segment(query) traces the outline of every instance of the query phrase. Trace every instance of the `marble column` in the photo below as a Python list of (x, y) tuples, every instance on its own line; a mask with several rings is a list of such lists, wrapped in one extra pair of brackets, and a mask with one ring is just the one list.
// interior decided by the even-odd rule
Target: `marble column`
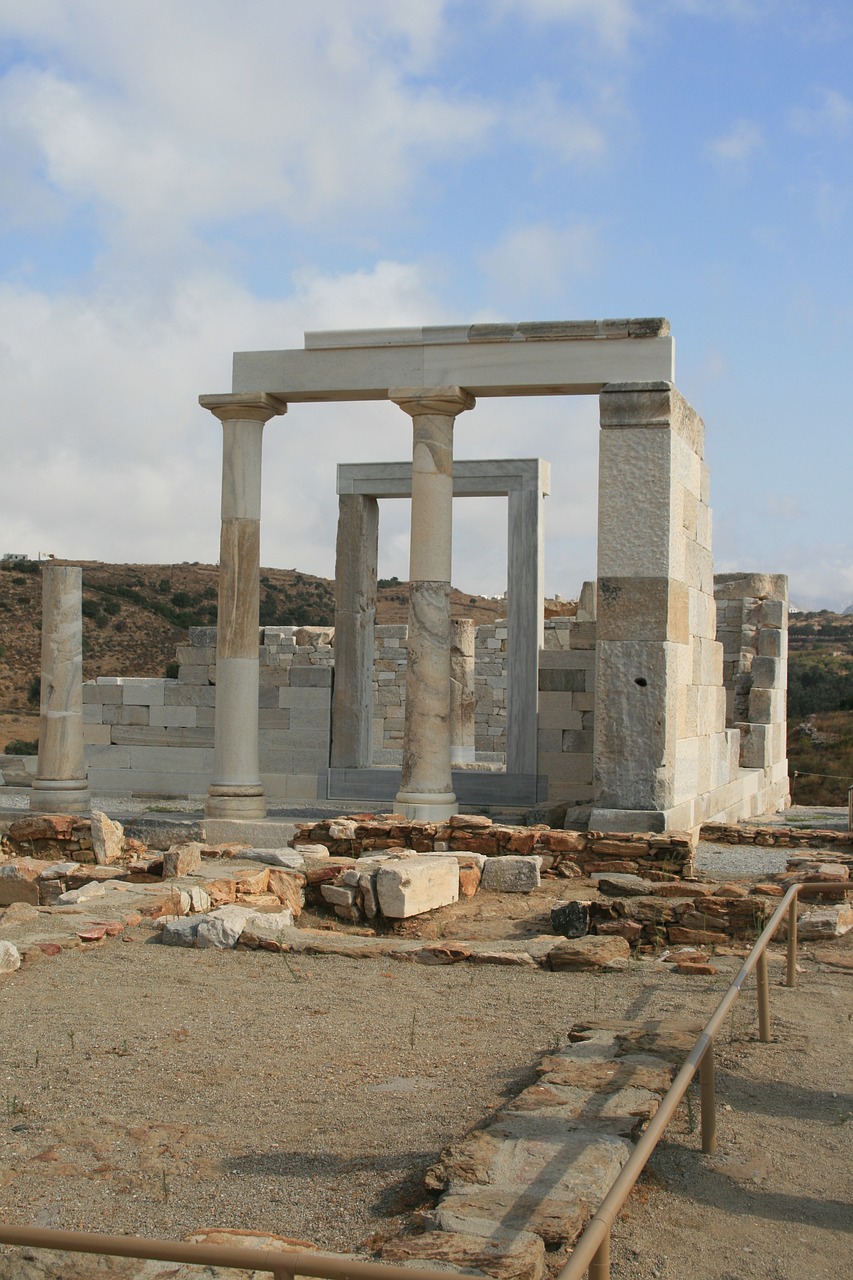
[(372, 686), (378, 551), (378, 503), (375, 498), (354, 494), (340, 494), (336, 551), (334, 660), (335, 666), (332, 713), (331, 767), (336, 768), (364, 768), (370, 766), (372, 757)]
[(88, 811), (91, 805), (84, 754), (82, 698), (82, 569), (78, 566), (49, 564), (42, 569), (43, 583), (40, 722), (38, 762), (29, 808), (42, 811), (79, 813)]
[(454, 619), (451, 624), (451, 679), (450, 684), (451, 764), (474, 763), (475, 757), (475, 650), (476, 624), (470, 619)]
[(453, 428), (456, 415), (474, 406), (474, 396), (460, 387), (400, 388), (389, 390), (389, 397), (413, 418), (413, 443), (410, 557), (410, 597), (402, 776), (395, 806), (410, 818), (440, 821), (458, 811), (451, 777), (450, 672), (451, 624), (450, 596), (453, 476)]
[(259, 595), (262, 427), (272, 417), (286, 413), (287, 404), (273, 395), (259, 393), (201, 396), (198, 402), (223, 422), (223, 451), (219, 588), (217, 629), (214, 767), (205, 810), (209, 817), (254, 819), (265, 816), (266, 805), (259, 767), (258, 724), (259, 666)]

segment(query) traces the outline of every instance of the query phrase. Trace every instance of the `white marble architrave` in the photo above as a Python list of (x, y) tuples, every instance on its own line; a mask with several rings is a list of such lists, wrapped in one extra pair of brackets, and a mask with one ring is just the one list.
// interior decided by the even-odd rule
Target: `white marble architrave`
[(42, 569), (43, 585), (40, 718), (38, 762), (29, 808), (42, 811), (79, 813), (89, 810), (91, 802), (85, 766), (82, 703), (82, 569), (78, 566), (48, 564)]
[(214, 738), (214, 768), (205, 810), (208, 817), (253, 819), (266, 816), (266, 802), (260, 777), (258, 728), (259, 654), (258, 642), (262, 433), (266, 421), (287, 411), (286, 402), (260, 391), (253, 394), (211, 395), (199, 397), (199, 402), (223, 423), (223, 448), (220, 555), (216, 663), (216, 692)]
[(413, 419), (412, 493), (409, 579), (410, 595), (402, 776), (396, 804), (408, 817), (427, 820), (442, 819), (458, 811), (451, 775), (450, 674), (451, 618), (450, 598), (453, 478), (453, 429), (456, 416), (475, 405), (474, 397), (458, 385), (431, 388), (407, 387), (390, 389), (389, 397)]

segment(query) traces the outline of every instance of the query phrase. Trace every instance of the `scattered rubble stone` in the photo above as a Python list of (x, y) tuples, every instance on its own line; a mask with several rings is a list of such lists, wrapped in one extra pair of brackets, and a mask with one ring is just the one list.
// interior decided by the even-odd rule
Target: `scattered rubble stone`
[(201, 865), (202, 859), (202, 845), (197, 842), (190, 842), (174, 845), (164, 852), (163, 859), (163, 878), (175, 878), (187, 875), (198, 869)]
[(556, 970), (594, 971), (612, 971), (626, 969), (630, 960), (630, 948), (628, 943), (623, 937), (588, 936), (583, 938), (571, 939), (556, 944), (548, 954), (549, 968)]
[(534, 856), (520, 856), (506, 855), (488, 858), (483, 869), (481, 887), (485, 890), (500, 892), (526, 893), (538, 888), (541, 882), (541, 858)]
[(21, 956), (17, 948), (13, 943), (6, 941), (0, 941), (0, 974), (13, 972), (22, 966)]
[(92, 810), (91, 817), (91, 831), (94, 860), (99, 865), (107, 865), (118, 861), (122, 856), (123, 851), (124, 833), (122, 825), (118, 822), (112, 820), (100, 811)]
[(551, 924), (554, 932), (560, 934), (569, 939), (582, 937), (588, 933), (590, 920), (590, 902), (585, 900), (572, 900), (557, 904), (550, 912)]

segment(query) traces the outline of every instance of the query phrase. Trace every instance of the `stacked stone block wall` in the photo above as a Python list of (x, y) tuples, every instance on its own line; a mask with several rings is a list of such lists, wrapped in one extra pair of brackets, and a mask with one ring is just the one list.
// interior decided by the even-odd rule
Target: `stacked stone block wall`
[(505, 756), (507, 739), (507, 647), (508, 629), (506, 620), (499, 620), (496, 624), (477, 627), (475, 651), (475, 751), (483, 760)]
[(782, 575), (750, 574), (723, 574), (714, 577), (717, 606), (717, 635), (724, 652), (723, 675), (726, 697), (726, 720), (740, 732), (740, 765), (746, 769), (762, 770), (764, 777), (764, 788), (773, 795), (775, 808), (789, 802), (786, 748), (787, 728), (786, 692), (787, 688), (788, 614), (787, 579)]
[(545, 621), (544, 648), (540, 651), (539, 668), (538, 758), (539, 772), (548, 778), (548, 799), (568, 802), (574, 805), (592, 803), (595, 696), (596, 625), (593, 619), (553, 618)]
[[(104, 677), (83, 684), (84, 735), (91, 788), (103, 794), (204, 796), (212, 773), (216, 668), (214, 628), (190, 628), (189, 643), (177, 648), (178, 679)], [(260, 630), (259, 744), (262, 781), (270, 799), (317, 795), (317, 773), (328, 766), (332, 652), (330, 627), (267, 627)]]

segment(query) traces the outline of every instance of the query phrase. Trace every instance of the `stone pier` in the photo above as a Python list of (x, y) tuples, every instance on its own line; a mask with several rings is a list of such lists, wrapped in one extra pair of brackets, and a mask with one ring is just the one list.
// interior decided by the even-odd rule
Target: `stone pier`
[(427, 820), (442, 819), (459, 811), (451, 779), (450, 677), (451, 617), (450, 599), (453, 477), (453, 426), (458, 414), (474, 406), (474, 396), (458, 386), (432, 388), (397, 388), (389, 391), (389, 397), (413, 418), (413, 438), (408, 655), (402, 774), (395, 805), (409, 817)]
[(368, 768), (372, 761), (371, 710), (377, 580), (379, 512), (377, 498), (342, 492), (339, 497), (339, 515), (336, 550), (335, 606), (335, 679), (333, 695), (331, 761), (332, 768)]
[(262, 431), (267, 420), (288, 410), (285, 401), (262, 392), (254, 394), (200, 396), (199, 402), (223, 423), (223, 449), (214, 748), (214, 769), (205, 809), (208, 817), (253, 819), (266, 816), (266, 803), (259, 770), (258, 711), (259, 661), (258, 647)]
[(43, 568), (43, 587), (40, 718), (38, 764), (30, 800), (30, 808), (50, 812), (86, 813), (91, 805), (84, 754), (82, 683), (82, 569), (78, 566), (49, 564)]

